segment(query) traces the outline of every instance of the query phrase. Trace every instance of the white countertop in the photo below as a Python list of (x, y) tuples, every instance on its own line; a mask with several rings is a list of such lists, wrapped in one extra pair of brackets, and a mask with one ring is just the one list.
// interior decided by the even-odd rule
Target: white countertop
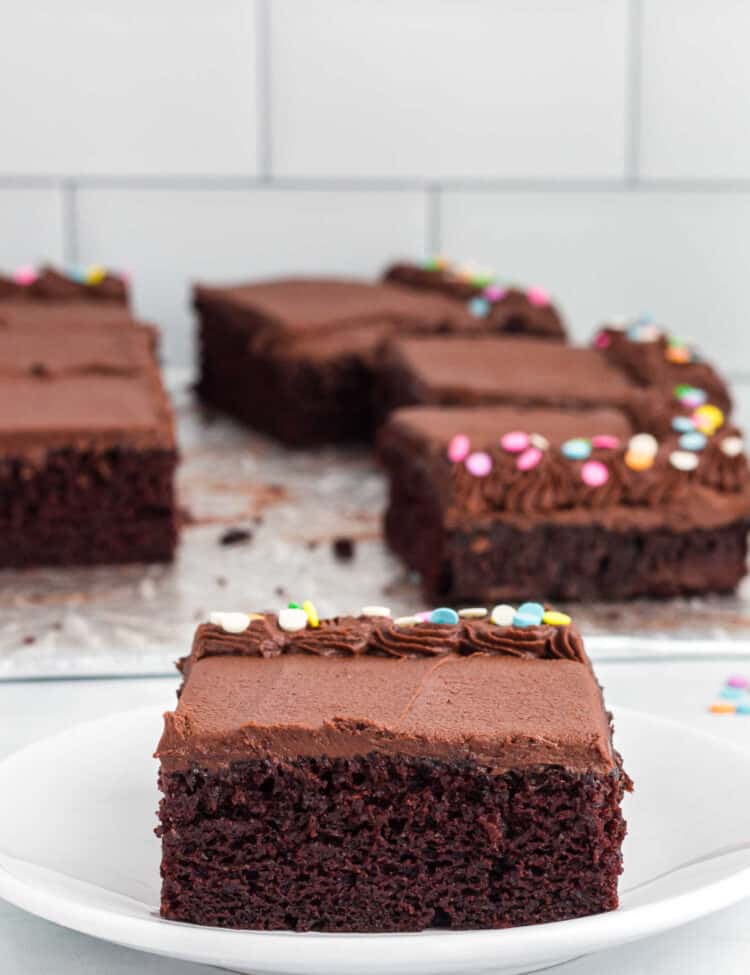
[[(28, 682), (0, 684), (0, 756), (78, 722), (148, 704), (172, 707), (176, 679), (118, 679), (110, 680)], [(569, 963), (554, 969), (562, 975), (627, 975), (745, 975), (750, 964), (750, 900), (733, 908), (663, 936)], [(596, 668), (610, 702), (668, 716), (750, 748), (750, 717), (713, 716), (705, 709), (730, 672), (750, 673), (750, 657), (745, 661), (671, 661), (603, 663)], [(126, 950), (73, 933), (26, 914), (0, 901), (0, 972), (4, 975), (116, 975), (127, 973), (142, 975), (200, 975), (214, 970)]]

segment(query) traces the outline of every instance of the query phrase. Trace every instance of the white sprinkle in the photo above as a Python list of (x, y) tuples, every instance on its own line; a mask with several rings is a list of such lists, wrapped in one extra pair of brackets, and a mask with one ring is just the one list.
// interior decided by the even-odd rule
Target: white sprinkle
[(303, 630), (308, 626), (308, 616), (304, 609), (290, 608), (285, 608), (280, 611), (278, 615), (278, 625), (283, 631), (292, 632)]
[(491, 614), (491, 621), (495, 624), (501, 626), (508, 626), (512, 625), (513, 619), (516, 613), (516, 611), (513, 606), (506, 604), (499, 604), (494, 607)]
[(669, 459), (671, 465), (675, 468), (681, 471), (691, 471), (697, 468), (699, 462), (699, 458), (697, 454), (693, 452), (683, 451), (678, 450), (671, 453)]
[(735, 457), (741, 454), (744, 446), (742, 437), (736, 436), (728, 436), (722, 441), (720, 446), (722, 451), (726, 456)]
[(549, 442), (547, 438), (542, 435), (535, 433), (531, 433), (529, 440), (532, 445), (540, 450), (544, 451), (549, 448)]
[(244, 632), (250, 624), (250, 618), (248, 614), (240, 612), (211, 612), (209, 618), (210, 623), (218, 626), (226, 632), (235, 634)]
[(421, 621), (415, 616), (405, 616), (394, 619), (394, 623), (395, 625), (404, 627), (413, 626), (419, 623)]
[(382, 617), (391, 618), (391, 613), (390, 608), (383, 606), (376, 606), (366, 606), (361, 608), (360, 615), (367, 617)]
[(651, 456), (655, 455), (658, 451), (658, 442), (653, 435), (646, 433), (640, 433), (631, 437), (628, 445), (629, 449), (635, 453)]
[(487, 608), (477, 607), (470, 607), (458, 611), (459, 617), (465, 619), (480, 619), (485, 617), (489, 614)]

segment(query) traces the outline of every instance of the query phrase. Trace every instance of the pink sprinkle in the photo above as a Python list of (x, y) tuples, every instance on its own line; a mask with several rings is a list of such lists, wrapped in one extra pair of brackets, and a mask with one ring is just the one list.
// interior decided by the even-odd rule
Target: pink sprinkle
[(511, 453), (520, 453), (525, 450), (529, 446), (530, 440), (528, 434), (522, 431), (512, 431), (503, 435), (500, 439), (500, 443), (503, 449)]
[(420, 611), (422, 612), (415, 613), (414, 617), (421, 622), (428, 622), (431, 615), (431, 611)]
[(506, 289), (496, 284), (489, 284), (484, 290), (483, 294), (486, 299), (492, 302), (499, 301), (503, 299), (506, 293)]
[(748, 679), (740, 675), (731, 675), (726, 682), (727, 686), (742, 689), (747, 688), (749, 683)]
[(31, 266), (24, 266), (17, 268), (13, 275), (13, 280), (18, 284), (24, 286), (31, 285), (37, 278), (37, 271)]
[(685, 393), (680, 399), (680, 401), (685, 407), (694, 409), (702, 405), (705, 401), (705, 397), (700, 393)]
[(606, 331), (602, 330), (596, 334), (593, 344), (595, 348), (603, 349), (609, 347), (612, 341), (610, 335)]
[(447, 453), (450, 460), (455, 463), (461, 462), (468, 456), (470, 449), (470, 442), (468, 436), (461, 434), (457, 434), (451, 438), (448, 446)]
[(590, 487), (597, 487), (606, 483), (609, 478), (609, 472), (606, 466), (602, 463), (598, 461), (588, 461), (581, 467), (581, 476), (584, 483)]
[(548, 292), (544, 288), (537, 286), (527, 289), (527, 300), (533, 305), (537, 307), (543, 307), (550, 304), (550, 297)]
[(542, 451), (536, 447), (531, 447), (521, 453), (516, 462), (516, 467), (522, 471), (527, 471), (532, 469), (538, 465), (542, 459), (543, 455)]
[(492, 460), (489, 454), (482, 452), (474, 452), (468, 456), (465, 462), (466, 468), (470, 474), (476, 477), (484, 477), (488, 475), (492, 468)]
[(591, 438), (591, 442), (594, 448), (611, 449), (616, 449), (620, 443), (619, 438), (609, 435), (597, 435)]

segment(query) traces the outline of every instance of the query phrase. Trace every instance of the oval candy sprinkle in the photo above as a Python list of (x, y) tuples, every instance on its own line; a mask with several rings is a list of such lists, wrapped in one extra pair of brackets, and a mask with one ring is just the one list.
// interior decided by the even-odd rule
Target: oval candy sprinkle
[(746, 677), (742, 675), (731, 675), (726, 682), (727, 686), (740, 689), (747, 689), (750, 683)]
[(250, 618), (248, 614), (240, 612), (211, 612), (208, 620), (213, 624), (219, 626), (223, 631), (234, 634), (238, 634), (244, 632), (250, 624)]
[(489, 284), (484, 290), (483, 294), (486, 299), (491, 302), (497, 302), (503, 299), (506, 293), (506, 289), (496, 284)]
[(304, 609), (287, 607), (279, 612), (277, 620), (279, 628), (287, 632), (293, 632), (302, 630), (306, 628), (308, 624), (308, 616)]
[(415, 617), (418, 622), (428, 622), (432, 611), (422, 611), (414, 614)]
[(566, 441), (562, 444), (561, 449), (562, 454), (568, 459), (573, 460), (585, 460), (591, 455), (591, 441), (581, 438), (574, 438)]
[(678, 346), (670, 346), (665, 351), (665, 359), (674, 364), (686, 364), (690, 362), (691, 356), (690, 350), (686, 347)]
[(719, 408), (712, 404), (705, 404), (697, 408), (693, 414), (693, 420), (698, 429), (707, 434), (713, 434), (724, 423), (724, 414)]
[(689, 417), (681, 416), (677, 416), (672, 419), (671, 424), (672, 427), (675, 431), (683, 433), (692, 431), (696, 428), (693, 422)]
[(492, 469), (492, 460), (489, 454), (485, 452), (474, 452), (467, 457), (465, 461), (465, 466), (467, 470), (472, 476), (479, 477), (486, 477)]
[(736, 709), (735, 705), (729, 702), (716, 702), (710, 705), (709, 710), (711, 713), (718, 714), (734, 714)]
[(453, 625), (458, 623), (459, 619), (458, 615), (453, 609), (445, 607), (440, 607), (435, 609), (430, 613), (429, 622), (434, 624)]
[(745, 701), (737, 702), (735, 714), (744, 716), (750, 715), (750, 702)]
[(547, 450), (549, 447), (549, 440), (541, 434), (533, 433), (529, 437), (529, 441), (531, 445), (543, 451)]
[(654, 455), (650, 453), (642, 453), (629, 449), (625, 455), (625, 463), (628, 468), (632, 470), (641, 472), (647, 470), (653, 466), (654, 462)]
[(13, 274), (13, 281), (17, 284), (23, 286), (28, 286), (34, 283), (38, 276), (34, 267), (30, 266), (21, 266), (16, 269)]
[(629, 449), (639, 454), (648, 454), (655, 455), (658, 451), (658, 443), (656, 439), (653, 435), (646, 433), (639, 433), (630, 438), (628, 445)]
[(405, 627), (409, 626), (413, 626), (420, 622), (415, 615), (410, 616), (405, 616), (399, 617), (394, 620), (394, 625)]
[(482, 619), (488, 615), (487, 609), (482, 607), (470, 607), (459, 610), (458, 614), (461, 619)]
[(366, 606), (361, 608), (360, 615), (366, 617), (380, 617), (391, 618), (391, 611), (389, 607), (381, 606)]
[(511, 431), (504, 434), (500, 439), (500, 444), (505, 451), (512, 453), (520, 453), (528, 448), (530, 442), (529, 435), (522, 431)]
[(447, 454), (450, 460), (455, 463), (463, 462), (470, 452), (470, 440), (465, 434), (455, 434), (448, 443)]
[(581, 467), (581, 478), (586, 485), (590, 487), (599, 487), (606, 483), (609, 479), (609, 470), (604, 464), (598, 461), (588, 461)]
[(595, 336), (593, 342), (594, 347), (598, 349), (603, 349), (608, 348), (611, 344), (612, 340), (609, 334), (604, 330), (600, 330)]
[(518, 612), (513, 616), (512, 625), (519, 628), (526, 628), (540, 625), (542, 619), (531, 615)]
[(506, 604), (499, 604), (493, 607), (490, 618), (492, 623), (499, 626), (511, 626), (516, 612), (513, 606)]
[(101, 283), (105, 278), (107, 274), (107, 270), (104, 266), (95, 264), (88, 267), (85, 273), (85, 280), (87, 285), (95, 285)]
[(543, 457), (542, 451), (536, 447), (530, 447), (519, 455), (516, 461), (516, 466), (519, 471), (528, 471), (536, 467), (541, 461)]
[(525, 627), (533, 625), (539, 625), (543, 618), (545, 611), (544, 607), (540, 603), (534, 602), (525, 602), (520, 605), (517, 610), (513, 620), (513, 625)]
[(470, 300), (469, 305), (469, 310), (474, 317), (482, 318), (488, 315), (491, 307), (489, 301), (485, 298), (477, 296)]
[(307, 600), (303, 602), (302, 607), (307, 617), (309, 625), (313, 628), (319, 628), (320, 623), (317, 611), (314, 605), (311, 601)]
[(610, 435), (603, 434), (592, 437), (591, 443), (594, 448), (601, 449), (616, 449), (620, 446), (620, 441), (618, 437)]
[(550, 304), (550, 296), (545, 288), (538, 286), (533, 286), (527, 289), (526, 295), (529, 303), (536, 307), (544, 307)]
[(707, 443), (707, 439), (705, 435), (699, 431), (694, 430), (681, 434), (678, 440), (679, 447), (684, 450), (695, 451), (699, 451), (703, 450)]
[(728, 436), (721, 441), (720, 449), (726, 456), (733, 457), (739, 456), (743, 450), (743, 441), (741, 437), (737, 436)]
[(556, 626), (563, 626), (571, 623), (571, 617), (565, 613), (554, 611), (548, 611), (543, 614), (542, 621), (544, 624)]
[(675, 469), (686, 472), (695, 470), (698, 466), (699, 460), (695, 453), (681, 450), (671, 451), (669, 458), (669, 462)]

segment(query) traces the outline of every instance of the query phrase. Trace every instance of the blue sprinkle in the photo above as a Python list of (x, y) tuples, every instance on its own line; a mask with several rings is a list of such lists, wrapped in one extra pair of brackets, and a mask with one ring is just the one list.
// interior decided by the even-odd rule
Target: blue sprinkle
[(70, 279), (80, 284), (86, 284), (86, 269), (75, 267), (69, 269), (67, 273)]
[(591, 455), (591, 445), (590, 441), (582, 438), (575, 438), (566, 441), (562, 444), (561, 449), (562, 454), (568, 459), (573, 460), (585, 460)]
[(516, 627), (525, 628), (540, 625), (541, 619), (537, 617), (516, 612), (517, 613), (513, 616), (512, 625)]
[(743, 702), (737, 704), (735, 713), (742, 715), (750, 715), (750, 702)]
[(485, 317), (489, 314), (491, 306), (489, 301), (482, 297), (476, 296), (470, 300), (468, 308), (475, 317), (481, 318)]
[(513, 625), (523, 627), (540, 625), (545, 611), (541, 604), (534, 602), (527, 602), (520, 605), (517, 610), (513, 620)]
[(430, 613), (429, 622), (435, 624), (457, 624), (459, 620), (458, 614), (451, 608), (440, 607), (435, 609)]
[(692, 432), (695, 428), (693, 421), (688, 417), (679, 416), (672, 419), (672, 429), (681, 433)]
[[(734, 700), (743, 697), (745, 693), (744, 689), (726, 686), (719, 693), (719, 697), (726, 700)], [(750, 706), (750, 701), (747, 705)]]
[(707, 439), (705, 435), (699, 431), (690, 431), (682, 434), (679, 438), (678, 442), (681, 449), (695, 452), (703, 450), (707, 443)]
[(638, 342), (640, 339), (640, 329), (639, 325), (632, 325), (627, 330), (627, 337), (632, 341)]

